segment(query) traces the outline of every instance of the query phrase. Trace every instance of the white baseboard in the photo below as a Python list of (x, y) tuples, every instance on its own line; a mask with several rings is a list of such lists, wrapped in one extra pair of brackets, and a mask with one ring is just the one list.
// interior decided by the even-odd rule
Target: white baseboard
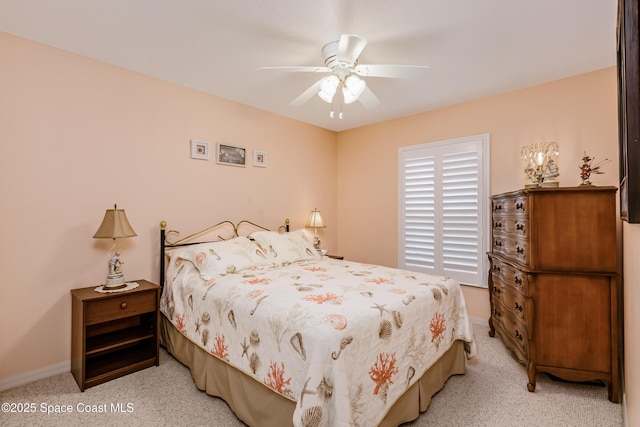
[(68, 360), (63, 362), (13, 376), (0, 380), (0, 392), (19, 386), (56, 375), (70, 371), (70, 360)]

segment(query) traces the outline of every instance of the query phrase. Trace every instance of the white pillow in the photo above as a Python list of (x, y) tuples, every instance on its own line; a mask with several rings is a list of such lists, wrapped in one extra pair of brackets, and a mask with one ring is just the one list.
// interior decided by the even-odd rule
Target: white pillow
[(271, 265), (267, 258), (257, 245), (246, 237), (242, 236), (230, 240), (197, 244), (179, 249), (173, 257), (178, 256), (192, 262), (200, 272), (200, 276), (206, 280), (210, 280), (216, 276), (234, 273), (251, 268)]
[(307, 236), (306, 231), (302, 229), (289, 233), (280, 234), (274, 231), (261, 231), (252, 233), (250, 236), (262, 250), (264, 254), (270, 262), (278, 265), (282, 265), (298, 261), (320, 259), (321, 257)]

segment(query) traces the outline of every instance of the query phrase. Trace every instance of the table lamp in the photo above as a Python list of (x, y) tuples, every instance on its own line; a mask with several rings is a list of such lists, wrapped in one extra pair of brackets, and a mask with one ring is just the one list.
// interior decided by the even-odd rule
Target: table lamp
[(101, 224), (99, 228), (92, 238), (109, 238), (113, 239), (113, 244), (108, 253), (108, 263), (109, 271), (104, 288), (112, 290), (122, 288), (126, 286), (123, 273), (121, 270), (120, 254), (117, 250), (114, 255), (111, 255), (116, 245), (116, 238), (132, 237), (137, 235), (130, 225), (123, 209), (117, 209), (117, 205), (114, 205), (114, 209), (107, 209)]
[(311, 213), (308, 222), (307, 220), (306, 228), (314, 228), (315, 232), (314, 241), (314, 246), (316, 250), (321, 251), (321, 242), (318, 233), (317, 228), (327, 228), (323, 221), (320, 211), (314, 209)]

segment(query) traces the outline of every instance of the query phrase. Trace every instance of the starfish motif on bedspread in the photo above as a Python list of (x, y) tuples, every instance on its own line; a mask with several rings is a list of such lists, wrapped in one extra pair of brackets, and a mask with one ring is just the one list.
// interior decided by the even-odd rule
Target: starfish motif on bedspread
[(243, 343), (241, 345), (243, 349), (243, 351), (241, 357), (244, 357), (246, 354), (248, 358), (248, 349), (251, 347), (249, 346), (251, 345), (247, 344), (247, 340), (245, 336)]
[(378, 309), (380, 312), (380, 316), (382, 317), (384, 312), (390, 312), (385, 308), (386, 306), (386, 304), (382, 304), (382, 305), (375, 303), (374, 302), (374, 306), (370, 308)]

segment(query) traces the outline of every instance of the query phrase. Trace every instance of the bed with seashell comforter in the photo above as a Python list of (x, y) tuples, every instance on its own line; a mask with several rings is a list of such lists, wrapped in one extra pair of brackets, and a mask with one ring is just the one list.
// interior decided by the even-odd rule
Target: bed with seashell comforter
[(303, 230), (285, 234), (258, 229), (247, 236), (238, 236), (227, 240), (184, 246), (162, 247), (166, 262), (161, 308), (163, 316), (162, 344), (180, 361), (190, 367), (196, 386), (210, 394), (222, 397), (241, 420), (252, 426), (361, 426), (396, 425), (416, 418), (428, 405), (432, 395), (442, 388), (450, 375), (465, 373), (465, 357), (472, 357), (476, 349), (460, 285), (453, 279), (380, 266), (320, 257)]

